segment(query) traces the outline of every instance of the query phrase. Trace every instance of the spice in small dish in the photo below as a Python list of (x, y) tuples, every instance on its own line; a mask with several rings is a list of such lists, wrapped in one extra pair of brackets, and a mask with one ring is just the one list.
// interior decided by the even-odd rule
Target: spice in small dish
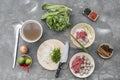
[(97, 17), (98, 19), (98, 14), (94, 11), (92, 11), (88, 16), (91, 20), (96, 21)]
[(97, 50), (98, 54), (103, 58), (110, 58), (111, 57), (113, 53), (113, 49), (111, 45), (107, 43), (102, 43), (104, 44), (101, 44)]
[(85, 8), (83, 12), (83, 14), (87, 16), (90, 20), (95, 21), (96, 21), (99, 15), (98, 14), (98, 13), (93, 10), (89, 9), (90, 8)]
[(83, 13), (88, 16), (90, 14), (91, 10), (92, 9), (86, 8), (85, 8)]

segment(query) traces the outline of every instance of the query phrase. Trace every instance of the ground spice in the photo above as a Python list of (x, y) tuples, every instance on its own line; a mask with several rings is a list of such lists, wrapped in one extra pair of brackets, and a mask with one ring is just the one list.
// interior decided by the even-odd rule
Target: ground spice
[(92, 11), (89, 15), (88, 17), (92, 20), (95, 21), (97, 18), (98, 14), (96, 12)]

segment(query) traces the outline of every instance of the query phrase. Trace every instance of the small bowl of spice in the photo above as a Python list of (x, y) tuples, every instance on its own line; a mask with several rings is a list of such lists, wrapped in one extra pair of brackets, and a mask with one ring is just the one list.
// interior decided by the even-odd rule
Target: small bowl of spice
[(102, 58), (106, 59), (112, 57), (113, 53), (113, 48), (111, 44), (107, 43), (103, 43), (101, 44), (100, 44), (97, 50), (97, 52)]
[(85, 8), (83, 12), (83, 14), (89, 18), (90, 20), (95, 21), (98, 19), (99, 15), (96, 11), (92, 10), (89, 8)]

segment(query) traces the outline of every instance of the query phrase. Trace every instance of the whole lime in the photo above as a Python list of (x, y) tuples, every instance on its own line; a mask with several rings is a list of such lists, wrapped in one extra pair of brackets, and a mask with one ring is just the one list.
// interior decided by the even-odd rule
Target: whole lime
[(25, 62), (25, 58), (21, 56), (18, 60), (19, 65), (20, 64), (24, 64)]
[(26, 65), (30, 65), (32, 62), (33, 61), (29, 58), (27, 58), (25, 62)]

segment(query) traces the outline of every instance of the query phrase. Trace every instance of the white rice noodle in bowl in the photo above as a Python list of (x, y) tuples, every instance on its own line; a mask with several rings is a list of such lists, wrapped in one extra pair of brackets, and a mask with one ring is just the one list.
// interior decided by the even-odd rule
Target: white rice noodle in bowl
[[(95, 39), (95, 31), (94, 30), (89, 24), (85, 23), (80, 23), (76, 25), (72, 28), (72, 29), (70, 33), (76, 38), (77, 32), (81, 32), (81, 31), (85, 32), (87, 36), (86, 37), (84, 41), (81, 39), (77, 39), (79, 42), (83, 44), (83, 46), (87, 48), (88, 47), (92, 45)], [(70, 37), (72, 42), (76, 47), (81, 48), (81, 46), (71, 37)]]

